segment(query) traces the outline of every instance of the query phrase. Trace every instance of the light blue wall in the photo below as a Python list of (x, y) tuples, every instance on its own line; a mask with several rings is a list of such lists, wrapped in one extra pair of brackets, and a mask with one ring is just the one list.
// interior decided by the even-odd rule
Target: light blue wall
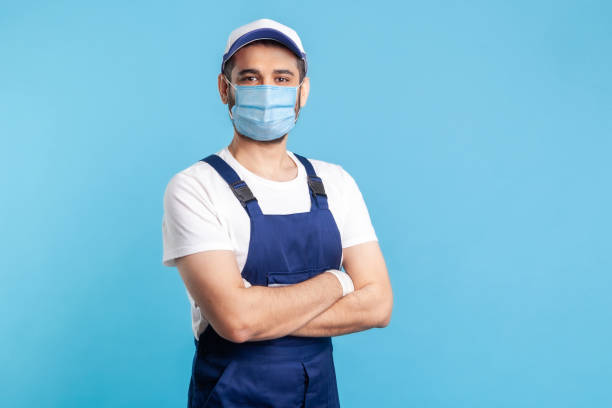
[(612, 112), (612, 6), (606, 1), (435, 2), (284, 2), (18, 1), (0, 4), (0, 114), (2, 198), (0, 317), (0, 405), (7, 407), (184, 407), (193, 351), (188, 301), (178, 272), (161, 264), (162, 195), (170, 176), (229, 143), (233, 129), (217, 94), (216, 79), (227, 36), (232, 28), (260, 17), (275, 18), (299, 31), (310, 59), (311, 97), (288, 141), (290, 151), (341, 164), (357, 181), (368, 204), (394, 287), (394, 310), (390, 326), (333, 339), (342, 407), (612, 407), (612, 240), (611, 194)]

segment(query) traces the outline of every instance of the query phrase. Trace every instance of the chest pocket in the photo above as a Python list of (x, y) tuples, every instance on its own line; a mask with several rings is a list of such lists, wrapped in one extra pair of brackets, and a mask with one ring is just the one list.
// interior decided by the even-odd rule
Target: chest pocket
[(323, 267), (325, 268), (309, 268), (296, 271), (268, 272), (266, 281), (268, 286), (284, 286), (299, 283), (309, 279), (322, 273), (326, 270), (331, 268)]

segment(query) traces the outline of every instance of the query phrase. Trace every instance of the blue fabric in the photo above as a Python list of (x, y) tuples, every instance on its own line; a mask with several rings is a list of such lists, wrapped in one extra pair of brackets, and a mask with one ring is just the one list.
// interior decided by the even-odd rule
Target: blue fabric
[[(306, 170), (308, 178), (320, 181), (322, 184), (322, 180), (317, 176), (315, 171), (312, 165), (309, 160), (302, 156), (298, 154), (294, 153), (294, 154), (300, 161), (304, 166)], [(327, 209), (328, 207), (327, 197), (323, 195), (316, 195), (314, 191), (310, 187), (311, 200), (314, 200), (321, 209)]]
[[(331, 337), (304, 337), (288, 335), (280, 338), (240, 343), (233, 343), (219, 336), (210, 323), (197, 341), (194, 337), (196, 348), (194, 356), (188, 401), (188, 407), (277, 407), (281, 408), (304, 407), (340, 407), (333, 358), (333, 346)], [(311, 209), (307, 212), (288, 214), (263, 214), (256, 200), (250, 201), (251, 208), (245, 207), (250, 218), (250, 237), (247, 260), (241, 272), (242, 276), (253, 285), (267, 286), (274, 283), (287, 284), (298, 283), (331, 269), (340, 269), (342, 252), (340, 234), (332, 214), (326, 206), (322, 207), (317, 200), (325, 197), (314, 195), (311, 190)], [(218, 156), (212, 155), (202, 160), (212, 165), (230, 186), (240, 180), (234, 170)], [(300, 156), (310, 176), (317, 177), (309, 161)]]
[[(241, 180), (237, 173), (222, 159), (217, 154), (213, 154), (201, 160), (206, 162), (216, 169), (216, 170), (229, 185), (231, 189), (239, 187), (247, 184)], [(249, 215), (252, 214), (261, 214), (261, 210), (256, 200), (246, 203), (245, 209)]]

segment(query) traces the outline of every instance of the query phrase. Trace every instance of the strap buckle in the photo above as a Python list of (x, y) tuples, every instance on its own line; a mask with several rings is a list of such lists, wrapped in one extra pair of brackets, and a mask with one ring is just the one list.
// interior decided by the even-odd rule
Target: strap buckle
[(231, 184), (232, 190), (234, 194), (238, 199), (241, 203), (243, 207), (246, 207), (246, 203), (253, 200), (257, 201), (247, 184), (242, 180), (237, 180)]
[(323, 183), (320, 177), (316, 176), (309, 175), (308, 178), (308, 183), (309, 187), (314, 194), (317, 195), (327, 197), (324, 187)]

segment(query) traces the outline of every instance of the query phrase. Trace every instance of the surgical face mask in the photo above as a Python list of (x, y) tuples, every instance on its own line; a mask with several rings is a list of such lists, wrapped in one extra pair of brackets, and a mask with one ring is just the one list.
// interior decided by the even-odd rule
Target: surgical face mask
[(235, 86), (224, 77), (227, 83), (235, 89), (235, 103), (230, 112), (230, 117), (238, 132), (254, 140), (265, 141), (277, 139), (289, 132), (294, 126), (296, 122), (295, 106), (297, 98), (297, 93), (302, 83), (294, 87), (269, 85)]

